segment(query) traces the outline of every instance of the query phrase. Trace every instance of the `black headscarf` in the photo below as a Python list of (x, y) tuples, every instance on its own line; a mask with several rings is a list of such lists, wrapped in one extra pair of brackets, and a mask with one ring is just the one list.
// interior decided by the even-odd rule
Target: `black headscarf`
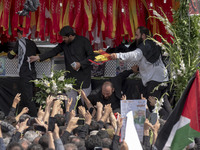
[(144, 56), (147, 60), (148, 61), (151, 63), (155, 63), (159, 58), (161, 54), (161, 47), (157, 45), (156, 44), (156, 43), (151, 40), (145, 40), (145, 41), (141, 43), (138, 47), (140, 49), (141, 49), (142, 52)]

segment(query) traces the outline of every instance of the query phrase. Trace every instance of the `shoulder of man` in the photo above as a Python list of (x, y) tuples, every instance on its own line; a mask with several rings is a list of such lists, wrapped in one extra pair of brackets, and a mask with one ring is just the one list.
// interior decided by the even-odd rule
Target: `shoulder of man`
[(82, 40), (85, 41), (90, 42), (89, 39), (83, 36), (76, 35), (78, 40)]

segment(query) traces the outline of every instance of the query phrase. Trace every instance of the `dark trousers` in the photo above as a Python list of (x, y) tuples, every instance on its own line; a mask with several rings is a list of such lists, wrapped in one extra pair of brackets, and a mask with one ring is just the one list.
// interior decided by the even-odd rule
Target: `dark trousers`
[(27, 77), (20, 77), (19, 88), (19, 93), (21, 93), (21, 100), (19, 106), (18, 112), (20, 113), (23, 108), (24, 107), (28, 107), (29, 111), (28, 114), (31, 116), (35, 116), (33, 117), (37, 116), (37, 110), (35, 104), (32, 100), (33, 94), (33, 89), (34, 83), (29, 81), (34, 79)]

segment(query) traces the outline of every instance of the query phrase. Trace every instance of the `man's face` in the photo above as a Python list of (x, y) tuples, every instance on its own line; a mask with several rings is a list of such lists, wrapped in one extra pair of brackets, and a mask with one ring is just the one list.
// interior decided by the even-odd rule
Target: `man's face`
[(63, 41), (67, 44), (69, 44), (72, 40), (71, 36), (63, 36)]
[(114, 91), (112, 87), (111, 86), (107, 86), (103, 85), (102, 90), (102, 94), (105, 99), (109, 99), (113, 92)]
[(138, 111), (138, 116), (143, 116), (144, 114), (145, 113), (141, 110)]
[(137, 29), (136, 32), (135, 36), (136, 38), (136, 43), (137, 47), (141, 42), (143, 42), (142, 36), (139, 29)]
[(22, 38), (22, 34), (19, 32), (17, 32), (17, 35), (19, 39)]

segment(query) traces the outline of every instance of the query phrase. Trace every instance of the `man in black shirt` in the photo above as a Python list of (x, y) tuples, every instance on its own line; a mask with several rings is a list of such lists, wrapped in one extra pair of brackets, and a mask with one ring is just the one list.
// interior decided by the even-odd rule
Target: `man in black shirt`
[(17, 30), (18, 39), (14, 48), (12, 51), (8, 52), (8, 57), (9, 59), (13, 59), (17, 54), (18, 56), (18, 70), (20, 78), (19, 85), (19, 93), (21, 93), (21, 100), (19, 106), (19, 112), (21, 111), (23, 107), (28, 107), (29, 109), (29, 114), (32, 116), (36, 116), (37, 114), (36, 106), (35, 105), (31, 100), (32, 100), (33, 92), (33, 83), (29, 81), (31, 80), (35, 80), (36, 79), (36, 75), (35, 64), (29, 62), (29, 56), (36, 55), (36, 53), (39, 53), (39, 51), (35, 43), (32, 41), (23, 37), (23, 32), (22, 28), (21, 28)]
[[(74, 77), (76, 79), (76, 84), (73, 88), (79, 89), (82, 82), (84, 82), (83, 83), (82, 87), (86, 94), (87, 95), (90, 93), (91, 89), (91, 67), (92, 69), (91, 63), (87, 60), (89, 59), (93, 60), (94, 59), (94, 55), (92, 47), (88, 39), (82, 36), (79, 36), (74, 33), (73, 29), (69, 26), (66, 26), (61, 29), (60, 34), (63, 38), (63, 42), (58, 44), (56, 47), (49, 52), (43, 54), (38, 56), (31, 56), (29, 61), (33, 62), (38, 60), (42, 61), (48, 58), (51, 58), (55, 56), (60, 52), (64, 52), (64, 54), (66, 70), (70, 71), (71, 72), (67, 74), (66, 78)], [(76, 97), (78, 94), (76, 91), (72, 90), (71, 92), (67, 93), (69, 98), (73, 97), (73, 101), (70, 109), (71, 111), (74, 107), (76, 102)]]
[(101, 87), (99, 88), (98, 88), (89, 95), (88, 98), (93, 105), (96, 105), (97, 102), (101, 102), (103, 105), (104, 106), (110, 103), (113, 110), (113, 112), (120, 112), (120, 101), (122, 98), (122, 92), (121, 94), (123, 84), (125, 80), (129, 75), (133, 73), (133, 71), (131, 70), (126, 70), (124, 71), (115, 77), (111, 78), (109, 81), (105, 81)]

